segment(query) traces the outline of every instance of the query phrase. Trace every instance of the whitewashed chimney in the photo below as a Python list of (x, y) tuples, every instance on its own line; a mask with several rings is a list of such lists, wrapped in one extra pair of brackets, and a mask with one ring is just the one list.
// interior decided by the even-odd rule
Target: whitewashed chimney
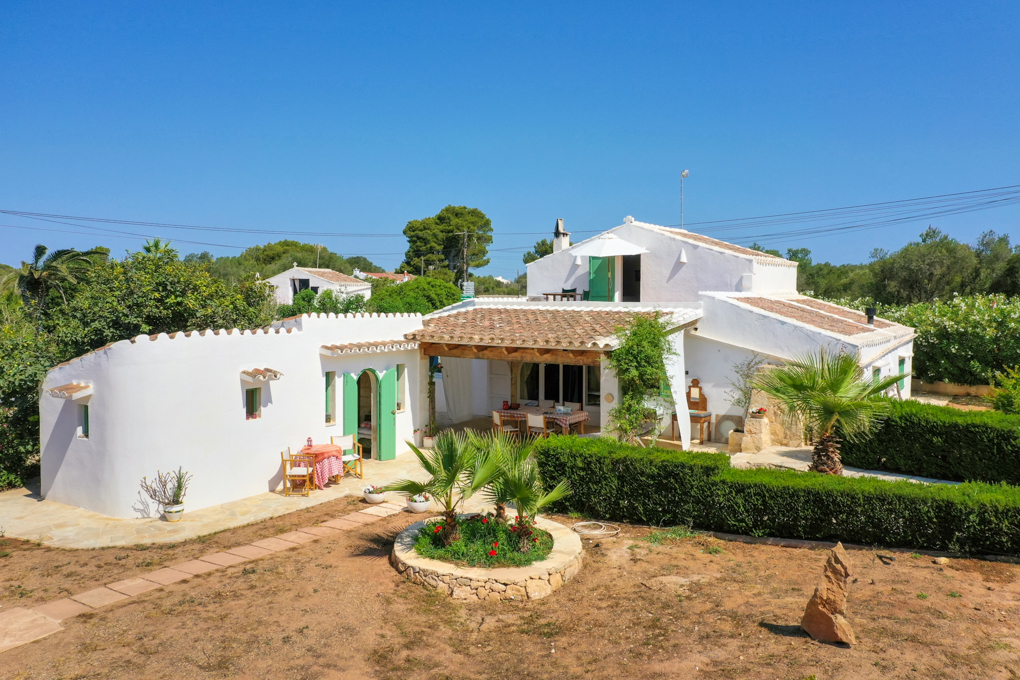
[(564, 231), (563, 218), (557, 218), (556, 225), (553, 236), (553, 252), (555, 253), (566, 249), (570, 246), (569, 233)]

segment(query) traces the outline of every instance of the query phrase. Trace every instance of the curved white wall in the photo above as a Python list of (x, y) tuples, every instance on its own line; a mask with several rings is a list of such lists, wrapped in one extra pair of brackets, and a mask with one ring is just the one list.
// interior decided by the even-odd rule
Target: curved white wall
[[(407, 451), (405, 440), (412, 439), (424, 399), (427, 366), (417, 349), (327, 358), (318, 351), (321, 345), (397, 339), (422, 326), (419, 315), (326, 317), (295, 318), (279, 330), (248, 332), (226, 331), (158, 336), (154, 341), (145, 336), (119, 343), (49, 371), (43, 389), (76, 381), (95, 385), (90, 404), (90, 438), (77, 438), (78, 403), (43, 395), (40, 400), (43, 497), (116, 517), (154, 516), (158, 510), (139, 490), (140, 478), (182, 467), (194, 475), (186, 501), (189, 510), (219, 504), (275, 489), (281, 481), (280, 450), (300, 448), (310, 436), (317, 443), (328, 443), (330, 435), (342, 435), (342, 424), (325, 425), (325, 372), (356, 372), (371, 366), (380, 372), (405, 364), (408, 408), (397, 416), (397, 452)], [(283, 372), (281, 379), (263, 383), (262, 418), (246, 421), (241, 370), (267, 367)], [(343, 383), (337, 379), (336, 414), (343, 414)]]

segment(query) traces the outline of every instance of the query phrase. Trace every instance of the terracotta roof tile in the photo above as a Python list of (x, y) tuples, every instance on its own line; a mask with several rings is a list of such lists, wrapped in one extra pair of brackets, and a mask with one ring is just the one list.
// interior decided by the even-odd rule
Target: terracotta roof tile
[[(803, 297), (795, 300), (797, 304), (806, 306), (816, 310), (826, 312), (857, 323), (863, 324), (867, 324), (867, 316), (862, 312), (812, 298)], [(884, 319), (875, 317), (875, 327), (881, 329), (892, 328), (899, 325)]]
[(416, 349), (419, 343), (403, 339), (397, 340), (376, 341), (328, 345), (322, 345), (321, 350), (333, 356), (351, 354), (359, 354)]
[(335, 283), (349, 285), (368, 285), (366, 282), (356, 278), (331, 269), (321, 268), (297, 267), (302, 271), (312, 274), (321, 278)]
[(799, 304), (800, 300), (779, 299), (763, 297), (735, 297), (730, 299), (786, 318), (795, 320), (816, 328), (846, 336), (851, 336), (875, 331), (875, 327), (862, 323), (858, 323)]
[(764, 258), (770, 258), (780, 262), (792, 262), (781, 257), (726, 242), (684, 230), (666, 227), (658, 227), (662, 230), (680, 238), (729, 251), (745, 255)]
[(377, 273), (361, 272), (364, 276), (376, 279), (388, 279), (403, 282), (406, 276), (408, 281), (418, 278), (414, 275), (407, 273), (379, 272)]
[(77, 383), (70, 383), (64, 385), (53, 387), (46, 390), (51, 396), (58, 398), (74, 398), (74, 396), (86, 390), (91, 391), (92, 385)]
[(526, 347), (599, 348), (611, 348), (618, 328), (626, 325), (637, 314), (651, 316), (651, 312), (541, 307), (527, 308), (476, 307), (423, 319), (423, 329), (407, 334), (407, 338), (436, 343), (471, 344)]
[(257, 368), (249, 370), (242, 370), (241, 373), (250, 382), (263, 382), (269, 380), (276, 380), (283, 376), (282, 372), (269, 368)]

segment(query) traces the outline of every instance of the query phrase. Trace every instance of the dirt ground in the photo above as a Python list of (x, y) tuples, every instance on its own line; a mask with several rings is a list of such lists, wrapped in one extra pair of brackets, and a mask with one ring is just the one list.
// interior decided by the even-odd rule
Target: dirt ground
[[(798, 622), (826, 561), (826, 551), (731, 543), (703, 537), (649, 543), (647, 528), (625, 527), (619, 537), (585, 542), (586, 562), (578, 575), (550, 597), (537, 602), (459, 603), (404, 581), (386, 562), (393, 537), (416, 518), (404, 513), (259, 560), (204, 574), (64, 622), (66, 630), (0, 655), (0, 677), (9, 678), (362, 678), (390, 679), (671, 678), (1020, 678), (1020, 566), (960, 558), (938, 566), (931, 557), (891, 551), (849, 551), (857, 576), (851, 588), (848, 617), (860, 640), (854, 648), (816, 643), (799, 631)], [(188, 558), (262, 538), (352, 511), (359, 502), (345, 499), (258, 524), (169, 547), (72, 551), (45, 548), (6, 539), (0, 564), (0, 608), (34, 605)], [(878, 555), (896, 558), (886, 565)]]

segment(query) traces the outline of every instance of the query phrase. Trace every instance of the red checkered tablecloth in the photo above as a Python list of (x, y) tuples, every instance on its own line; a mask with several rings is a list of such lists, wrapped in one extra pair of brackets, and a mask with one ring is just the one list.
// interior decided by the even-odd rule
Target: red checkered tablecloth
[(301, 454), (315, 454), (315, 484), (320, 489), (324, 489), (330, 477), (337, 475), (343, 477), (343, 464), (341, 459), (342, 451), (339, 446), (329, 444), (309, 446), (301, 448)]
[(532, 408), (527, 408), (516, 410), (498, 410), (497, 412), (504, 418), (526, 421), (528, 415), (535, 415), (544, 414), (550, 420), (554, 422), (562, 429), (566, 431), (571, 425), (582, 422), (587, 422), (591, 419), (589, 413), (585, 411), (573, 411), (568, 414), (550, 414), (553, 412), (547, 410)]

